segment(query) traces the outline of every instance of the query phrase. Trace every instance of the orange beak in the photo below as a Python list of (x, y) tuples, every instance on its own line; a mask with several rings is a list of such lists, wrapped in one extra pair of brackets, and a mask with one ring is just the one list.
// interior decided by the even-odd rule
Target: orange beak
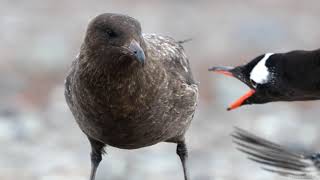
[(216, 66), (209, 68), (209, 72), (210, 71), (221, 74), (231, 77), (235, 77), (234, 76), (231, 71), (235, 68), (232, 67), (222, 66)]
[(242, 96), (228, 107), (227, 110), (229, 111), (237, 108), (241, 106), (245, 100), (252, 96), (255, 92), (256, 91), (252, 89), (250, 90), (245, 94)]
[[(252, 89), (250, 89), (247, 93), (242, 96), (228, 107), (227, 110), (229, 111), (237, 108), (241, 106), (244, 102), (246, 100), (253, 95), (256, 91)], [(218, 67), (213, 67), (208, 70), (216, 73), (225, 75), (231, 77), (235, 77), (235, 75), (233, 75), (232, 70), (234, 69), (233, 67), (217, 66)]]
[(225, 75), (230, 77), (234, 77), (234, 76), (231, 72), (222, 70), (215, 70), (214, 72), (216, 73)]

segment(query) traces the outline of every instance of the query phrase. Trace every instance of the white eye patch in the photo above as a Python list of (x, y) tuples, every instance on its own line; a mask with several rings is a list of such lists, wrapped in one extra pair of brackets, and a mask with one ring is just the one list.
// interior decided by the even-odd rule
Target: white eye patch
[(267, 67), (266, 66), (266, 62), (269, 58), (269, 57), (273, 55), (275, 53), (266, 53), (264, 57), (260, 60), (252, 70), (250, 74), (250, 79), (259, 84), (263, 84), (268, 82), (269, 80), (269, 76), (270, 72), (269, 72)]

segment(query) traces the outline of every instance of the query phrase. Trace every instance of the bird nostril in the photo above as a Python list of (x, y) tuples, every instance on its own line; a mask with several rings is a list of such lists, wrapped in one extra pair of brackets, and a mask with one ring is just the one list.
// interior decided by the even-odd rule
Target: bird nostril
[(137, 51), (135, 51), (132, 53), (137, 54)]

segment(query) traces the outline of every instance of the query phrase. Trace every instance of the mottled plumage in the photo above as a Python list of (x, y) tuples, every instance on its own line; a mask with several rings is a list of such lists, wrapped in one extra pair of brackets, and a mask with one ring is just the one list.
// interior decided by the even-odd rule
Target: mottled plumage
[(274, 143), (241, 129), (237, 128), (233, 134), (234, 141), (238, 146), (239, 150), (245, 153), (249, 156), (248, 158), (254, 161), (263, 165), (263, 169), (283, 176), (300, 179), (320, 179), (320, 154), (316, 153), (311, 155), (306, 155), (302, 153), (297, 153), (291, 150), (280, 145)]
[[(81, 129), (89, 138), (92, 148), (92, 166), (91, 179), (94, 179), (95, 171), (101, 159), (101, 153), (105, 145), (126, 149), (134, 149), (149, 146), (161, 142), (173, 142), (178, 144), (177, 152), (181, 159), (185, 170), (185, 160), (187, 153), (184, 138), (185, 133), (189, 126), (194, 114), (197, 105), (198, 93), (198, 87), (192, 75), (188, 60), (181, 45), (171, 38), (152, 34), (142, 34), (140, 25), (138, 21), (128, 16), (113, 14), (102, 14), (93, 19), (89, 25), (86, 36), (78, 57), (73, 63), (66, 79), (65, 87), (65, 94), (67, 102), (75, 118)], [(187, 180), (187, 171), (184, 176)]]

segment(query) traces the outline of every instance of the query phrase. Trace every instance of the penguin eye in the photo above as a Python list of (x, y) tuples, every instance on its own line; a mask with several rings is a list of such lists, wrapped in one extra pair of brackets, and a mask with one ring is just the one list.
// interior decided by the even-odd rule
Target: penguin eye
[(257, 86), (257, 84), (254, 80), (250, 79), (250, 84), (251, 82), (252, 86), (256, 88)]

